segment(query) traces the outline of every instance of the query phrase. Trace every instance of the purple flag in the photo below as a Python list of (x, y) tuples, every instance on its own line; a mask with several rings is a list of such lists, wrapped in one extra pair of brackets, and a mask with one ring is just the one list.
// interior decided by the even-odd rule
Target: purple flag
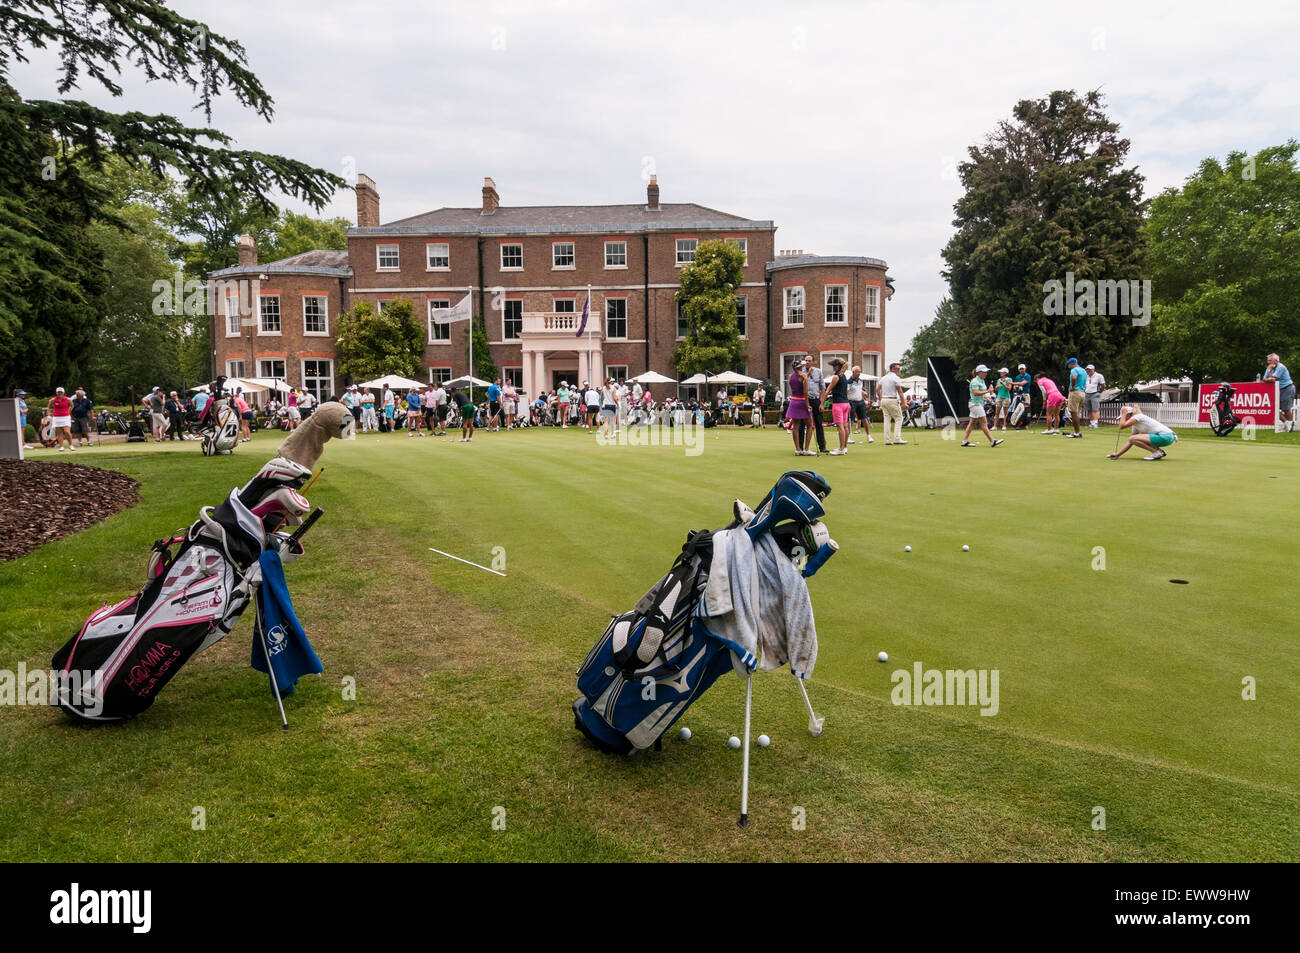
[(584, 304), (584, 308), (581, 316), (580, 325), (574, 337), (580, 337), (584, 332), (586, 328), (589, 315), (590, 294), (589, 292), (587, 298)]

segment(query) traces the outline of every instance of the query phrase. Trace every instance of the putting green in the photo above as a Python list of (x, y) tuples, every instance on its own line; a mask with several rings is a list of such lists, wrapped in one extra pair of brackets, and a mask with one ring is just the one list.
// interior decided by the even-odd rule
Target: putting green
[[(1300, 859), (1300, 663), (1287, 598), (1300, 546), (1289, 524), (1300, 445), (1284, 436), (1251, 441), (1186, 434), (1163, 462), (1107, 461), (1113, 430), (1075, 440), (1015, 433), (1004, 446), (963, 448), (924, 431), (909, 446), (854, 445), (846, 457), (797, 458), (782, 431), (706, 430), (697, 446), (600, 446), (582, 430), (480, 434), (469, 447), (447, 438), (372, 435), (328, 446), (311, 500), (328, 510), (288, 573), (298, 611), (327, 668), (287, 703), (293, 730), (279, 734), (273, 700), (247, 662), (250, 624), (191, 664), (134, 724), (93, 731), (72, 730), (47, 709), (0, 708), (0, 798), (18, 808), (0, 817), (0, 855), (8, 859), (469, 858)], [(842, 549), (810, 583), (822, 649), (809, 690), (827, 734), (810, 739), (800, 695), (784, 670), (755, 678), (756, 728), (774, 739), (755, 761), (751, 832), (734, 832), (740, 758), (722, 743), (740, 727), (744, 691), (728, 676), (685, 715), (696, 737), (636, 759), (606, 758), (587, 747), (571, 726), (573, 671), (613, 613), (627, 609), (668, 566), (689, 530), (726, 524), (734, 496), (755, 503), (786, 468), (814, 467), (832, 484), (825, 521)], [(194, 444), (80, 450), (73, 461), (121, 469), (142, 481), (141, 505), (0, 568), (0, 667), (44, 664), (93, 607), (137, 588), (149, 543), (249, 477), (276, 445), (262, 434), (228, 458), (203, 459)], [(979, 705), (894, 705), (894, 677), (922, 669), (997, 672), (997, 714), (981, 715)], [(429, 552), (431, 547), (507, 571), (504, 579)], [(193, 807), (206, 807), (207, 831), (192, 831)], [(356, 679), (355, 702), (340, 691), (344, 676)]]

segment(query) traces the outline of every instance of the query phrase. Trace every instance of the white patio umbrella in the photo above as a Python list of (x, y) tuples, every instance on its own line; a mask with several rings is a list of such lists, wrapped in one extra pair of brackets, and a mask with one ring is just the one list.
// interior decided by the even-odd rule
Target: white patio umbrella
[(694, 386), (707, 383), (709, 379), (708, 375), (701, 373), (697, 373), (691, 377), (681, 381), (680, 384), (687, 386)]
[(918, 375), (914, 375), (902, 379), (902, 384), (906, 387), (910, 387), (918, 385), (922, 385), (923, 386), (927, 384), (927, 377)]
[(386, 386), (392, 389), (399, 389), (408, 390), (413, 387), (418, 389), (426, 386), (424, 383), (398, 375), (390, 374), (376, 379), (358, 384), (360, 388), (382, 388)]
[(446, 386), (455, 386), (468, 385), (466, 386), (485, 388), (491, 386), (491, 382), (485, 381), (472, 376), (463, 376), (446, 382)]
[(760, 384), (761, 380), (731, 371), (727, 371), (720, 374), (712, 376), (707, 378), (707, 383), (713, 384), (718, 383), (730, 385), (733, 384)]
[(675, 379), (670, 378), (653, 371), (648, 371), (629, 380), (642, 383), (678, 383)]
[(250, 383), (261, 386), (264, 390), (271, 390), (279, 392), (287, 392), (293, 389), (283, 378), (252, 377), (245, 380)]
[(260, 393), (271, 389), (250, 379), (227, 377), (224, 383), (225, 392), (232, 393), (237, 389), (241, 390), (246, 393)]

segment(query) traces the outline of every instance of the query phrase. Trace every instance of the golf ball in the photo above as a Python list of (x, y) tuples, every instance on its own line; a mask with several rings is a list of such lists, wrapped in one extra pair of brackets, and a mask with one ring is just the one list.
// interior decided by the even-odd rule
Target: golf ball
[(692, 735), (690, 729), (686, 727), (682, 727), (679, 732), (679, 738), (684, 741), (690, 739)]
[(969, 545), (963, 545), (962, 547), (962, 551), (964, 552), (968, 552), (970, 548)]
[(757, 742), (760, 747), (768, 747), (770, 744), (770, 738), (766, 734), (762, 734), (758, 737)]
[(905, 552), (910, 552), (912, 551), (912, 547), (910, 545), (906, 545), (908, 546), (905, 546)]
[(888, 661), (888, 654), (884, 651), (880, 651), (877, 656), (879, 662), (883, 663)]
[(739, 738), (735, 736), (731, 736), (728, 740), (728, 745), (733, 749), (738, 749), (741, 743)]

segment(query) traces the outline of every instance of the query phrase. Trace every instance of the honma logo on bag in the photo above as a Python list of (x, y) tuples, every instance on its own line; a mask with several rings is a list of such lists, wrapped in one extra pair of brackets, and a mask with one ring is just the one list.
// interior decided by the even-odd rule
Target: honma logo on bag
[(180, 650), (160, 641), (155, 641), (154, 645), (148, 649), (136, 664), (129, 671), (126, 682), (130, 690), (141, 696), (147, 695), (155, 686), (162, 675), (169, 671), (181, 654)]
[(130, 925), (134, 934), (148, 933), (151, 928), (151, 914), (152, 898), (150, 890), (82, 890), (75, 881), (68, 890), (56, 890), (51, 895), (50, 923), (57, 925)]

